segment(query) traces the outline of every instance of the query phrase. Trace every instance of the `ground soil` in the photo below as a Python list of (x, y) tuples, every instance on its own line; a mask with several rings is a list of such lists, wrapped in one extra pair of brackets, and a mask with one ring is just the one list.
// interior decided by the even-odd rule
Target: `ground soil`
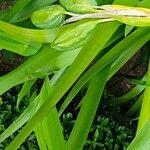
[[(9, 52), (5, 52), (4, 50), (0, 50), (0, 74), (1, 76), (8, 73), (9, 72), (21, 64), (23, 61), (24, 60), (23, 57), (20, 56), (15, 54), (12, 54)], [(3, 10), (11, 8), (11, 7), (14, 3), (14, 1), (8, 0), (9, 1), (1, 2), (0, 5), (0, 10)], [(11, 59), (6, 56), (10, 55), (8, 56), (11, 57)], [(10, 56), (12, 55), (12, 57)]]
[(14, 4), (14, 1), (8, 0), (9, 1), (1, 2), (0, 3), (0, 10), (8, 9), (9, 8)]
[(138, 79), (142, 78), (145, 74), (147, 70), (147, 61), (146, 59), (141, 62), (141, 59), (143, 59), (143, 53), (144, 55), (146, 51), (148, 51), (147, 45), (140, 50), (127, 62), (109, 82), (107, 87), (108, 91), (109, 94), (114, 96), (117, 97), (122, 95), (126, 93), (131, 90), (134, 86), (135, 85), (128, 80), (127, 81), (128, 77), (130, 79)]

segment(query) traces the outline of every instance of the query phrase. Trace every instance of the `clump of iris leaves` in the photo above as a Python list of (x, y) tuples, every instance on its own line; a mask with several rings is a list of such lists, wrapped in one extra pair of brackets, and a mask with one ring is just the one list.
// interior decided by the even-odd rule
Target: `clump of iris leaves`
[[(84, 150), (102, 149), (110, 150), (115, 149), (113, 150), (126, 149), (132, 140), (133, 140), (136, 130), (137, 121), (135, 120), (131, 120), (131, 118), (130, 117), (126, 117), (122, 119), (123, 116), (122, 111), (120, 106), (114, 102), (110, 106), (110, 101), (114, 101), (114, 97), (107, 93), (107, 89), (104, 93), (102, 100), (103, 105), (100, 105), (94, 120), (87, 139), (84, 148)], [(0, 133), (2, 133), (26, 108), (29, 105), (28, 96), (24, 98), (20, 106), (20, 109), (16, 109), (17, 96), (20, 90), (21, 90), (21, 86), (15, 86), (17, 87), (13, 88), (7, 92), (1, 97), (0, 98)], [(67, 111), (63, 114), (61, 118), (61, 122), (64, 128), (64, 136), (66, 140), (67, 140), (74, 124), (76, 116), (76, 111), (71, 111), (72, 108), (69, 108), (69, 111)], [(39, 149), (37, 141), (35, 136), (33, 132), (22, 145), (19, 150), (24, 150), (28, 149), (33, 150), (37, 150)], [(13, 58), (17, 56), (18, 58), (18, 56), (13, 53), (5, 51), (2, 51), (4, 61), (13, 64), (12, 59)], [(5, 149), (14, 138), (17, 133), (19, 133), (19, 129), (16, 133), (12, 135), (6, 140), (0, 144), (0, 149)], [(81, 97), (85, 94), (85, 91), (83, 91), (77, 96), (76, 100), (77, 99)], [(38, 81), (36, 88), (35, 86), (35, 88), (39, 93), (39, 88), (40, 86)], [(9, 68), (9, 72), (13, 68), (15, 67), (13, 65)], [(118, 114), (122, 114), (122, 115), (119, 116)], [(5, 73), (1, 72), (2, 74)]]
[[(149, 126), (149, 114), (146, 113), (150, 110), (148, 93), (150, 93), (149, 85), (150, 83), (150, 62), (149, 64), (149, 68), (142, 80), (129, 79), (135, 86), (133, 89), (124, 95), (118, 98), (111, 97), (107, 92), (105, 84), (107, 80), (107, 76), (110, 79), (133, 55), (150, 40), (149, 28), (135, 28), (130, 26), (122, 25), (117, 22), (111, 22), (110, 24), (106, 22), (106, 28), (102, 25), (98, 26), (94, 31), (92, 35), (97, 39), (104, 34), (100, 41), (89, 38), (89, 46), (87, 43), (71, 67), (65, 72), (56, 84), (55, 91), (52, 90), (52, 104), (46, 100), (46, 104), (51, 107), (47, 108), (44, 104), (37, 113), (33, 111), (31, 112), (31, 116), (23, 116), (27, 121), (22, 120), (24, 125), (19, 124), (17, 132), (15, 132), (15, 124), (12, 122), (17, 119), (28, 107), (38, 99), (48, 99), (49, 91), (46, 90), (52, 88), (48, 81), (54, 77), (55, 72), (48, 77), (45, 77), (44, 84), (42, 80), (34, 82), (34, 86), (32, 86), (32, 79), (29, 87), (31, 88), (23, 97), (18, 108), (16, 105), (18, 97), (17, 96), (22, 87), (21, 85), (13, 86), (16, 82), (9, 78), (9, 74), (1, 78), (2, 85), (6, 85), (2, 91), (3, 94), (0, 99), (0, 132), (5, 133), (6, 129), (13, 123), (13, 134), (10, 135), (11, 131), (7, 134), (2, 134), (3, 143), (0, 143), (0, 149), (5, 149), (8, 145), (8, 149), (20, 147), (19, 149), (39, 149), (39, 144), (42, 148), (43, 141), (47, 143), (43, 146), (61, 147), (61, 143), (65, 148), (66, 141), (70, 149), (77, 150), (76, 145), (80, 150), (83, 146), (85, 150), (102, 149), (114, 150), (125, 149), (129, 146), (129, 150), (139, 149), (140, 150), (145, 150), (145, 148), (150, 148), (149, 141), (146, 139), (150, 139), (148, 134), (150, 129)], [(76, 101), (70, 103), (69, 107), (62, 113), (60, 119), (56, 108), (61, 108), (61, 105), (68, 95), (73, 85), (75, 86), (79, 83), (81, 84), (82, 79), (86, 80), (89, 82), (79, 89), (81, 91), (75, 96)], [(141, 0), (109, 0), (105, 1), (99, 0), (99, 5), (115, 3), (118, 4), (124, 4), (134, 6), (150, 7), (149, 0), (139, 1)], [(124, 113), (122, 106), (125, 106), (128, 101), (133, 100), (131, 106), (127, 104), (127, 109)], [(44, 56), (43, 51), (49, 54), (46, 50), (47, 47), (43, 50), (33, 56)], [(103, 52), (98, 56), (100, 48), (97, 46), (101, 45)], [(19, 5), (14, 10), (14, 14), (19, 7), (23, 5), (18, 1)], [(8, 18), (4, 18), (6, 22), (12, 14), (8, 12)], [(48, 115), (48, 111), (51, 108), (50, 115), (44, 116), (46, 112)], [(48, 133), (43, 130), (43, 124), (47, 129)], [(79, 67), (78, 74), (74, 67)], [(87, 54), (87, 59), (83, 60), (83, 57)], [(8, 76), (10, 85), (6, 83)], [(137, 121), (139, 116), (138, 129), (137, 131)], [(49, 139), (43, 139), (45, 134)], [(87, 73), (91, 78), (87, 80)], [(63, 136), (61, 133), (62, 130), (61, 125), (63, 126)], [(53, 128), (56, 132), (51, 134), (52, 130)], [(60, 142), (55, 140), (55, 139), (61, 138)], [(88, 49), (93, 49), (92, 54)], [(99, 102), (101, 96), (101, 102), (98, 108)], [(82, 59), (83, 64), (79, 64), (79, 63)], [(18, 84), (20, 83), (21, 77), (18, 80)], [(88, 131), (89, 130), (87, 139), (85, 140)], [(34, 61), (40, 64), (39, 60)], [(68, 78), (70, 82), (65, 82)], [(24, 4), (28, 1), (23, 0)], [(58, 53), (55, 50), (53, 54)], [(85, 102), (82, 98), (85, 96)], [(97, 112), (94, 118), (94, 112)], [(106, 45), (108, 41), (110, 45)], [(40, 97), (36, 96), (40, 93)], [(51, 122), (49, 122), (49, 118), (51, 118)], [(57, 124), (53, 124), (54, 120)], [(79, 99), (84, 101), (79, 102)], [(30, 69), (26, 68), (28, 72)], [(135, 117), (131, 115), (136, 114)], [(44, 132), (42, 136), (41, 131)], [(7, 90), (4, 94), (3, 91)], [(91, 45), (97, 45), (94, 47)], [(32, 60), (29, 64), (32, 64)], [(87, 115), (84, 113), (90, 113)], [(43, 123), (39, 123), (40, 120)], [(57, 131), (61, 131), (58, 134)], [(34, 104), (34, 109), (36, 109)], [(140, 112), (141, 105), (142, 108)], [(32, 131), (36, 133), (35, 135)], [(46, 119), (42, 120), (45, 117)]]

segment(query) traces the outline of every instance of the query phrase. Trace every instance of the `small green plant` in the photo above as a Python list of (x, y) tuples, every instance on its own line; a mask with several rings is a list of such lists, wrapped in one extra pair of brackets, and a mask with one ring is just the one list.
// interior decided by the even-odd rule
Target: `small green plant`
[(129, 144), (130, 139), (134, 138), (133, 137), (132, 135), (128, 135), (132, 133), (129, 128), (128, 128), (121, 126), (118, 125), (117, 122), (109, 120), (108, 118), (102, 118), (98, 117), (97, 119), (97, 123), (92, 125), (92, 127), (89, 134), (90, 138), (85, 145), (85, 149), (109, 149), (109, 150), (113, 149), (117, 150), (121, 148), (126, 149)]

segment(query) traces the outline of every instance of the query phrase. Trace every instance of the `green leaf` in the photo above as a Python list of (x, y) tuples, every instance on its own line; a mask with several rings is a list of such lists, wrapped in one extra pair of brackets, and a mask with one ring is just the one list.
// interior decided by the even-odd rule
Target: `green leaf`
[(149, 137), (150, 129), (150, 120), (147, 120), (147, 121), (143, 127), (136, 136), (127, 149), (128, 150), (149, 150), (150, 148), (150, 141), (149, 143), (150, 139), (150, 135)]
[[(25, 39), (27, 41), (41, 43), (49, 43), (53, 41), (54, 41), (54, 40), (58, 34), (60, 29), (60, 28), (47, 29), (43, 30), (37, 29), (31, 29), (19, 27), (8, 23), (0, 20), (0, 31), (2, 31), (6, 33), (15, 37), (16, 38)], [(62, 26), (61, 28), (63, 28)]]
[(140, 110), (142, 103), (143, 98), (143, 94), (141, 95), (140, 95), (138, 99), (136, 101), (134, 105), (130, 108), (126, 114), (127, 116), (128, 114), (128, 116), (133, 114), (139, 110)]
[(125, 34), (124, 32), (125, 37), (131, 32), (134, 27), (135, 26), (132, 26), (126, 25), (125, 30)]
[[(141, 110), (138, 124), (138, 128), (137, 131), (139, 131), (144, 126), (146, 122), (150, 120), (150, 86), (146, 86), (143, 97), (142, 106)], [(150, 62), (149, 60), (149, 64), (147, 76), (147, 83), (145, 83), (149, 85), (150, 83)]]
[(22, 100), (24, 97), (24, 96), (28, 95), (27, 94), (30, 90), (30, 89), (35, 82), (37, 80), (30, 80), (26, 82), (25, 82), (21, 90), (18, 95), (17, 102), (17, 106), (15, 107), (19, 108), (19, 105)]
[(48, 6), (57, 0), (33, 0), (27, 5), (26, 5), (22, 11), (17, 13), (14, 18), (10, 21), (13, 22), (19, 22), (24, 20), (30, 17), (33, 11), (34, 12), (36, 10), (37, 10), (45, 6)]
[(140, 0), (131, 0), (133, 1), (129, 0), (114, 0), (113, 4), (126, 5), (132, 6), (136, 6), (139, 1)]
[(76, 121), (68, 141), (67, 144), (67, 149), (74, 150), (82, 150), (91, 127), (95, 115), (100, 102), (101, 97), (104, 89), (105, 83), (106, 85), (107, 77), (109, 72), (110, 66), (109, 66), (105, 68), (98, 73), (91, 79), (88, 90), (84, 98), (83, 102), (81, 106), (81, 109), (79, 113)]
[(103, 5), (110, 4), (114, 1), (112, 0), (104, 0), (106, 1), (102, 0), (97, 0), (98, 5)]
[(40, 124), (42, 123), (38, 124), (34, 130), (37, 142), (38, 142), (38, 147), (39, 145), (40, 150), (47, 150), (47, 146), (44, 135), (43, 134), (42, 125)]
[(150, 8), (150, 1), (148, 0), (141, 0), (143, 1), (139, 1), (138, 6), (139, 7), (143, 7)]
[(19, 37), (15, 37), (13, 36), (0, 31), (0, 48), (3, 49), (8, 50), (15, 53), (19, 54), (23, 56), (29, 56), (34, 54), (41, 48), (41, 44), (36, 42), (31, 42), (27, 40), (21, 39)]
[(115, 99), (119, 102), (117, 103), (124, 103), (128, 101), (138, 95), (143, 91), (144, 91), (145, 87), (146, 86), (138, 85), (134, 87), (134, 88), (124, 95), (120, 97), (119, 97)]
[(136, 79), (124, 78), (127, 80), (132, 83), (137, 85), (150, 86), (150, 85), (147, 84), (145, 80), (141, 79)]
[[(58, 113), (56, 107), (54, 107), (48, 114), (40, 124), (38, 124), (38, 130), (34, 130), (37, 131), (34, 133), (41, 132), (39, 133), (38, 134), (38, 143), (41, 143), (41, 140), (45, 139), (44, 140), (49, 150), (50, 149), (57, 150), (64, 149), (65, 145), (64, 137), (63, 136), (62, 127), (60, 122)], [(52, 86), (50, 82), (48, 77), (47, 76), (43, 85), (43, 87), (40, 93), (40, 98), (41, 104), (45, 102), (46, 98), (49, 97), (50, 94), (52, 90)], [(42, 147), (41, 145), (40, 147)], [(52, 79), (53, 81), (53, 78)], [(43, 134), (40, 134), (41, 133)]]
[(8, 22), (10, 21), (10, 23), (13, 18), (14, 16), (15, 18), (15, 15), (21, 11), (28, 3), (32, 1), (33, 0), (18, 0), (12, 8), (8, 11), (3, 19), (4, 20)]

